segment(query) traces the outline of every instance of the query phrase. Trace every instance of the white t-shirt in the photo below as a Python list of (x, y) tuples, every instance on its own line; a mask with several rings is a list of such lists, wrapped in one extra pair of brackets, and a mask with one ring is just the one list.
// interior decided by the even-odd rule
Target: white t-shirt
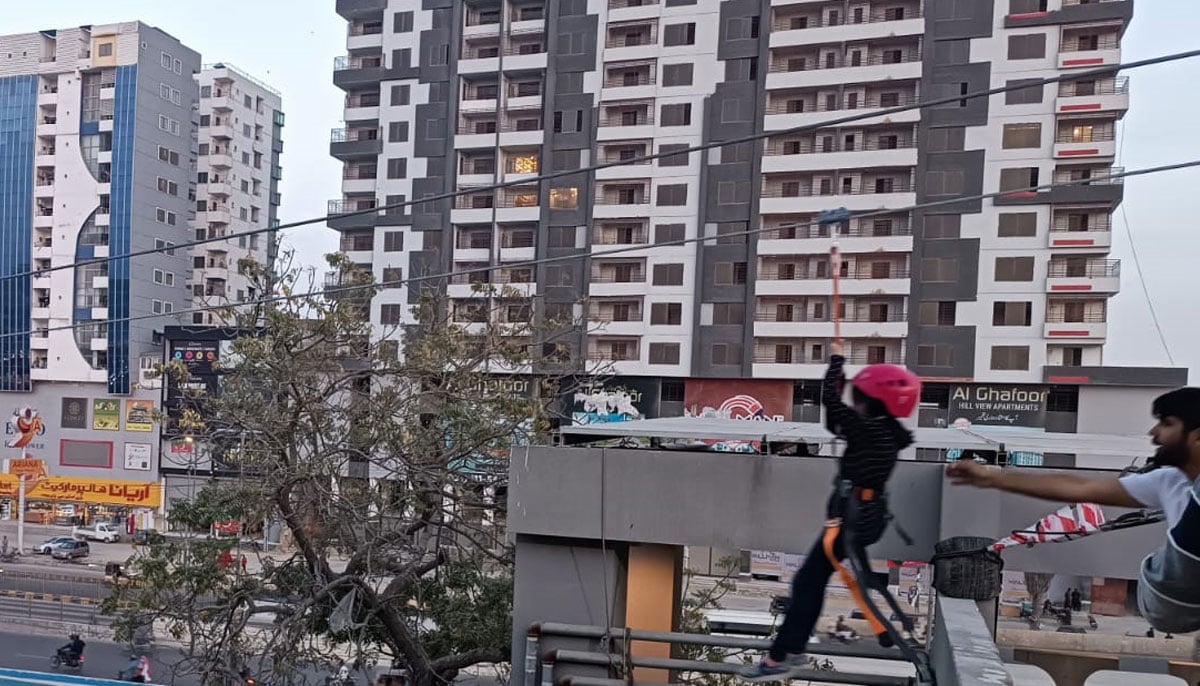
[(1121, 478), (1120, 482), (1129, 495), (1148, 508), (1163, 510), (1168, 527), (1173, 528), (1182, 516), (1190, 500), (1193, 484), (1182, 470), (1176, 467), (1163, 467), (1146, 473), (1129, 475)]

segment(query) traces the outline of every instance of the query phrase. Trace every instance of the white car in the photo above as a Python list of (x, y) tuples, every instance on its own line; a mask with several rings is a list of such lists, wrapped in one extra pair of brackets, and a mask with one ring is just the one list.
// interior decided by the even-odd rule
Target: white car
[(111, 524), (105, 523), (97, 523), (89, 527), (74, 527), (72, 533), (74, 538), (95, 541), (102, 541), (106, 543), (114, 543), (120, 540), (121, 533), (117, 527)]
[(62, 545), (75, 539), (70, 536), (61, 536), (48, 539), (42, 543), (35, 546), (33, 549), (36, 554), (51, 554), (54, 550)]

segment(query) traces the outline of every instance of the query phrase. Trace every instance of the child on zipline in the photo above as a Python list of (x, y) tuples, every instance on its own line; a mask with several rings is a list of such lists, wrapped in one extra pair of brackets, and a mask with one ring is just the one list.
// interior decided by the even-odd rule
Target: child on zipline
[[(912, 434), (897, 420), (911, 415), (919, 403), (921, 386), (920, 379), (903, 367), (886, 364), (870, 365), (863, 369), (852, 381), (852, 408), (842, 401), (845, 379), (843, 368), (845, 360), (840, 342), (833, 342), (831, 360), (822, 387), (822, 403), (826, 410), (826, 427), (846, 441), (845, 451), (839, 459), (835, 491), (827, 503), (827, 527), (811, 550), (792, 582), (790, 605), (767, 656), (757, 664), (742, 670), (740, 677), (751, 682), (786, 680), (807, 664), (804, 654), (810, 637), (822, 611), (826, 587), (832, 573), (838, 570), (859, 605), (864, 607), (862, 582), (852, 577), (842, 564), (846, 557), (842, 525), (846, 504), (836, 486), (847, 480), (857, 501), (853, 533), (856, 545), (865, 546), (878, 542), (890, 520), (885, 489), (901, 450), (913, 443)], [(866, 612), (874, 633), (884, 642), (885, 627), (870, 613)]]

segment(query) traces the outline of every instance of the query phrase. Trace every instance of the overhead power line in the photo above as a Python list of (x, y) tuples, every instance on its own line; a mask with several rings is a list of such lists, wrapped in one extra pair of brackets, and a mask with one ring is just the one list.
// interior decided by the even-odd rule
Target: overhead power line
[[(501, 267), (491, 265), (388, 281), (332, 287), (309, 291), (264, 297), (240, 302), (192, 307), (163, 314), (148, 314), (108, 320), (96, 320), (39, 329), (39, 333), (66, 330), (99, 324), (114, 324), (153, 319), (170, 318), (185, 314), (226, 311), (243, 307), (335, 294), (342, 294), (379, 288), (402, 286), (423, 281), (449, 279), (455, 276), (491, 271)], [(920, 203), (905, 207), (889, 208), (852, 214), (854, 218), (860, 219), (972, 202), (978, 200), (1052, 190), (1058, 188), (1095, 184), (1110, 179), (1120, 179), (1191, 168), (1200, 167), (1200, 158), (1190, 161), (1136, 170), (1115, 173), (1108, 177), (1075, 180)], [(505, 263), (504, 268), (531, 266), (582, 259), (600, 259), (619, 254), (646, 250), (647, 246), (638, 244), (594, 252), (583, 251), (559, 256), (551, 256), (520, 262)], [(779, 226), (761, 227), (723, 234), (721, 238), (756, 235), (781, 228), (798, 228), (816, 226), (817, 221)], [(698, 236), (658, 243), (652, 247), (677, 246), (715, 240), (716, 236)], [(0, 334), (0, 338), (32, 335), (31, 331)]]
[(1063, 82), (1113, 75), (1120, 71), (1156, 65), (1200, 56), (1200, 49), (1197, 49), (1035, 80), (1023, 80), (1018, 83), (947, 97), (918, 101), (914, 103), (833, 118), (810, 124), (695, 145), (685, 149), (654, 153), (629, 159), (598, 163), (575, 169), (550, 172), (518, 180), (498, 182), (351, 212), (329, 215), (278, 225), (189, 241), (179, 244), (135, 251), (121, 255), (112, 255), (0, 276), (0, 282), (10, 279), (46, 274), (52, 272), (185, 249), (196, 246), (227, 241), (234, 238), (288, 230), (345, 218), (367, 215), (518, 186), (522, 186), (617, 167), (639, 164), (664, 157), (671, 157), (775, 137), (806, 132), (916, 110), (923, 109)]

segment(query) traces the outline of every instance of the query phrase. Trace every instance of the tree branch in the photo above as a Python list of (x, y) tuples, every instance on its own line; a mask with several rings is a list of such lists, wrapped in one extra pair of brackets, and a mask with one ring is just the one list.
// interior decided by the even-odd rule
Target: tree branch
[(446, 656), (433, 661), (430, 665), (434, 671), (440, 674), (452, 671), (456, 671), (469, 666), (482, 663), (496, 663), (509, 661), (510, 657), (506, 652), (500, 650), (483, 648), (478, 648), (458, 654)]

